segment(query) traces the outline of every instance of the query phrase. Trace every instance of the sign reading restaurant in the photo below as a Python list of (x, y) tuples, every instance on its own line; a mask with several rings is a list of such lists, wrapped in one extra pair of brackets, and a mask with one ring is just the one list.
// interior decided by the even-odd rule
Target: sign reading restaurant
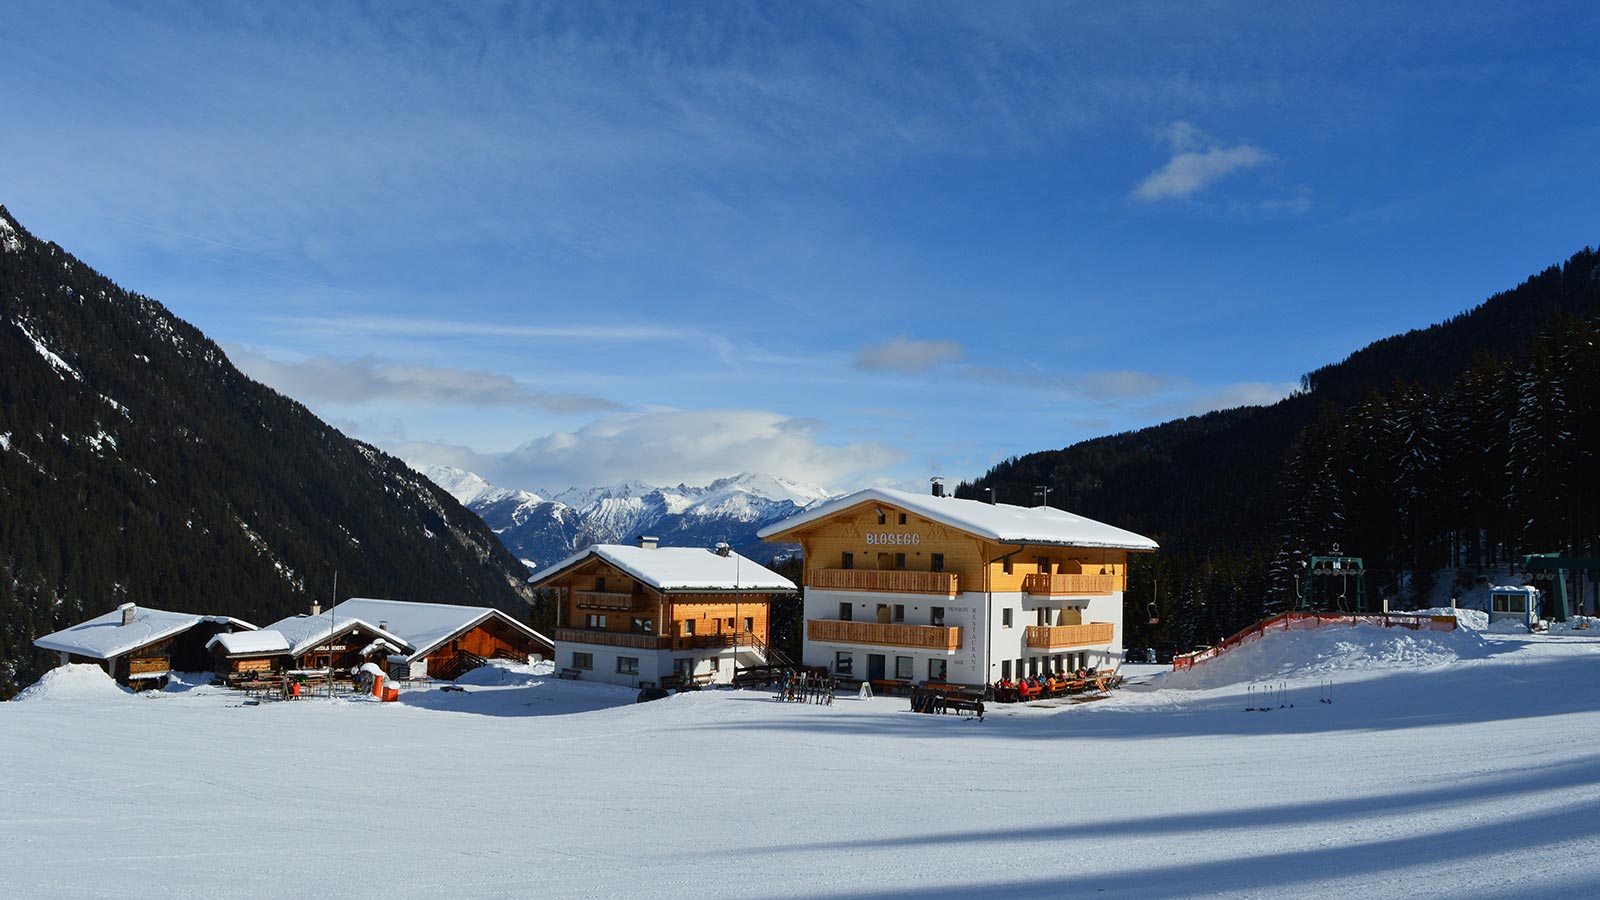
[(882, 532), (876, 533), (868, 532), (866, 536), (866, 544), (871, 545), (920, 545), (920, 533), (894, 533)]

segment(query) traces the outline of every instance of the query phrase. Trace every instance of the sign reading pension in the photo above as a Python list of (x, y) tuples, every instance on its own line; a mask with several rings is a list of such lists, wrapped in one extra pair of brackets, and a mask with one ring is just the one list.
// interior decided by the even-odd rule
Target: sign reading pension
[(920, 545), (920, 534), (913, 533), (867, 532), (865, 542), (869, 545)]

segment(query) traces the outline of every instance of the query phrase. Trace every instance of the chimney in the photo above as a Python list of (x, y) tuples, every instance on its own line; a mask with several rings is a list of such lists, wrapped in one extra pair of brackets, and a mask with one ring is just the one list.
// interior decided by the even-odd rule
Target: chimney
[(729, 544), (725, 542), (720, 542), (715, 545), (715, 550), (716, 554), (722, 557), (729, 557), (731, 553), (731, 548)]
[(313, 616), (319, 615), (321, 611), (320, 601), (313, 600), (311, 604), (311, 610), (310, 614)]
[(639, 535), (636, 540), (638, 547), (642, 549), (648, 549), (652, 550), (656, 549), (659, 542), (658, 537), (653, 536)]
[(118, 609), (122, 613), (121, 620), (121, 625), (131, 625), (134, 621), (135, 615), (137, 608), (135, 603), (130, 602), (119, 605)]
[(381, 620), (378, 626), (380, 630), (388, 632), (389, 628), (389, 622), (386, 620)]
[(939, 476), (935, 476), (930, 479), (932, 487), (931, 490), (934, 497), (945, 497), (943, 478)]

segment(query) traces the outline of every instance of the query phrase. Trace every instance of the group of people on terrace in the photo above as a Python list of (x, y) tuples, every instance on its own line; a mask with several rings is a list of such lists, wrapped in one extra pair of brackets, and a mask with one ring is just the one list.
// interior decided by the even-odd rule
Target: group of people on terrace
[(992, 684), (995, 699), (1001, 702), (1025, 701), (1046, 696), (1053, 696), (1085, 690), (1091, 684), (1102, 689), (1106, 686), (1105, 677), (1099, 672), (1080, 668), (1071, 672), (1046, 672), (1044, 677), (1032, 676), (1020, 677), (1015, 681), (1004, 677)]

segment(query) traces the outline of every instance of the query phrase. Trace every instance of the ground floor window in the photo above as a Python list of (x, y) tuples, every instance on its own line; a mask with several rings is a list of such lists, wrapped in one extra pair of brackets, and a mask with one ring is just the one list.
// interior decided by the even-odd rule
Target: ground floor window
[(947, 660), (943, 659), (930, 659), (928, 669), (928, 677), (930, 681), (939, 682), (945, 682), (947, 677)]
[(1010, 660), (1001, 660), (1001, 680), (1010, 680), (1012, 672), (1012, 665)]
[(583, 652), (574, 652), (572, 655), (572, 667), (579, 669), (593, 669), (593, 657), (591, 653)]
[(718, 672), (720, 665), (720, 658), (714, 656), (708, 659), (709, 670), (712, 672)]
[(1062, 673), (1064, 670), (1064, 658), (1061, 654), (1054, 657), (1054, 669), (1056, 673)]
[(834, 665), (834, 673), (840, 675), (851, 675), (853, 672), (853, 654), (849, 652), (842, 652), (836, 652), (836, 657)]
[(914, 662), (912, 657), (896, 656), (896, 663), (895, 676), (897, 680), (911, 680), (914, 676), (913, 666)]
[(681, 678), (686, 678), (692, 675), (693, 671), (693, 658), (680, 658), (673, 661), (675, 675)]
[(638, 674), (639, 666), (639, 662), (638, 658), (630, 657), (623, 657), (619, 656), (617, 659), (617, 673), (621, 674), (634, 675)]
[(1038, 657), (1030, 657), (1028, 660), (1028, 669), (1030, 677), (1035, 677), (1039, 674)]

